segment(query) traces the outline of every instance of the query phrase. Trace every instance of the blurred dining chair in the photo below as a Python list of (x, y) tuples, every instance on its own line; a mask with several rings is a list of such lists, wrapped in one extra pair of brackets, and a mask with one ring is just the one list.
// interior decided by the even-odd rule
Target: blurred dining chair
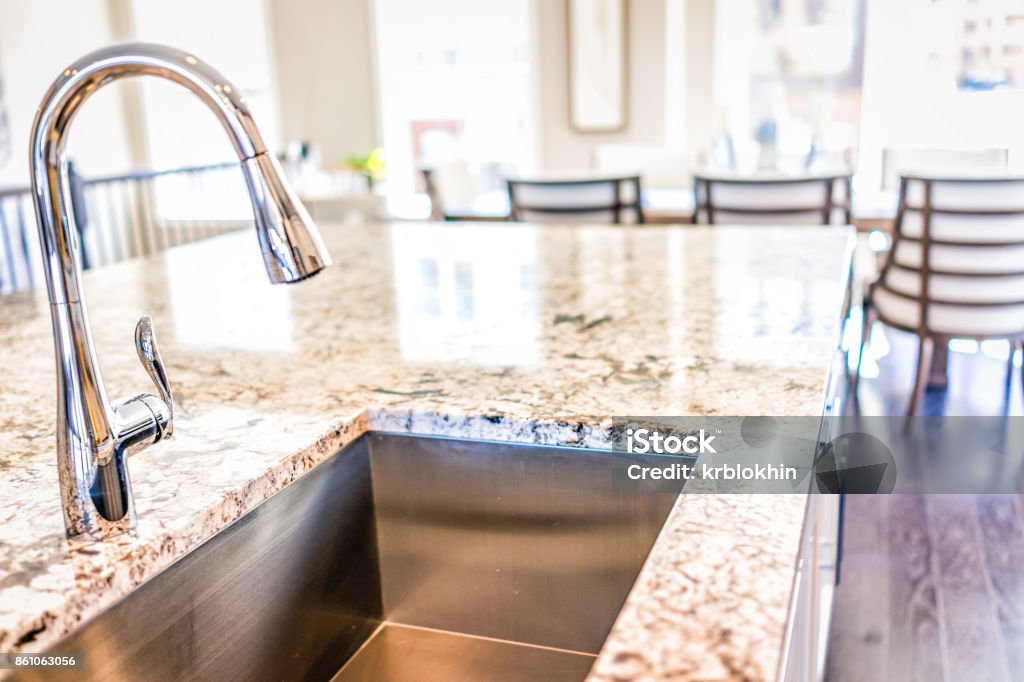
[(849, 224), (851, 219), (850, 189), (852, 176), (848, 173), (837, 174), (797, 176), (767, 175), (697, 174), (694, 179), (695, 199), (695, 222), (709, 224), (812, 224), (816, 225)]
[(487, 193), (483, 192), (478, 177), (473, 174), (465, 161), (451, 161), (420, 170), (431, 206), (431, 219), (447, 221), (508, 221), (508, 208), (503, 201), (480, 201)]
[(644, 213), (641, 203), (641, 181), (638, 175), (618, 177), (544, 180), (510, 179), (506, 181), (512, 220), (531, 222), (629, 224), (641, 224), (645, 222)]
[(953, 175), (975, 172), (1005, 172), (1008, 162), (1008, 150), (995, 148), (971, 150), (943, 149), (938, 148), (884, 148), (882, 154), (882, 190), (894, 190), (898, 187), (900, 175), (924, 172), (931, 174), (941, 171)]
[(851, 387), (854, 395), (871, 327), (876, 322), (918, 335), (920, 342), (914, 387), (907, 409), (908, 417), (917, 413), (925, 390), (936, 344), (946, 345), (952, 338), (1009, 340), (1011, 347), (1009, 373), (1012, 369), (1014, 351), (1024, 340), (1024, 177), (942, 177), (915, 175), (901, 177), (898, 210), (892, 247), (877, 280), (870, 285), (865, 295), (861, 341)]

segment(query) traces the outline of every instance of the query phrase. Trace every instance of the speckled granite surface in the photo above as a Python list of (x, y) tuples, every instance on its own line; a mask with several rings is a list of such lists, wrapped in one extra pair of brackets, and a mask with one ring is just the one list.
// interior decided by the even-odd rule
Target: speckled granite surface
[[(150, 389), (132, 348), (133, 324), (142, 313), (152, 314), (176, 395), (176, 437), (138, 454), (130, 463), (139, 517), (138, 533), (118, 541), (72, 547), (64, 540), (54, 455), (54, 369), (46, 295), (32, 292), (0, 299), (0, 651), (39, 651), (368, 429), (604, 448), (613, 415), (815, 415), (820, 408), (849, 236), (845, 230), (798, 228), (651, 228), (409, 225), (322, 228), (336, 264), (317, 278), (290, 288), (267, 285), (253, 234), (240, 233), (87, 274), (85, 284), (95, 338), (111, 397)], [(591, 674), (596, 679), (768, 679), (777, 667), (804, 503), (800, 496), (681, 496)]]

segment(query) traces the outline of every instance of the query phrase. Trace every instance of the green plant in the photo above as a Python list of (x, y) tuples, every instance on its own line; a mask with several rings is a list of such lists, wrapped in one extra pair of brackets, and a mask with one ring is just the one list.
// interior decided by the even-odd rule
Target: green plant
[(371, 150), (368, 154), (362, 155), (355, 154), (347, 156), (345, 160), (346, 166), (365, 178), (369, 187), (372, 188), (375, 182), (383, 177), (384, 165), (384, 154), (382, 149), (378, 147)]

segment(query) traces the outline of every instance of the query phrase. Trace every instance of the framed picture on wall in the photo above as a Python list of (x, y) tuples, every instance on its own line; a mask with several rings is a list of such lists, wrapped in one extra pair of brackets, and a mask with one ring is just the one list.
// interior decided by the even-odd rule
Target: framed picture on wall
[(570, 126), (578, 132), (615, 132), (625, 128), (627, 121), (627, 0), (568, 0), (568, 23)]

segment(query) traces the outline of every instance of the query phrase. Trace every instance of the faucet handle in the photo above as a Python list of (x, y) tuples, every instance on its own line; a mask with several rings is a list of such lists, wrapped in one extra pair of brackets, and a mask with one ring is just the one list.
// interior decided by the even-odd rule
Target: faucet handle
[(173, 397), (165, 366), (160, 353), (153, 327), (153, 322), (150, 316), (146, 315), (140, 318), (135, 329), (135, 343), (138, 356), (144, 368), (157, 388), (159, 395), (167, 409), (167, 425), (163, 430), (162, 437), (169, 437), (173, 429)]

